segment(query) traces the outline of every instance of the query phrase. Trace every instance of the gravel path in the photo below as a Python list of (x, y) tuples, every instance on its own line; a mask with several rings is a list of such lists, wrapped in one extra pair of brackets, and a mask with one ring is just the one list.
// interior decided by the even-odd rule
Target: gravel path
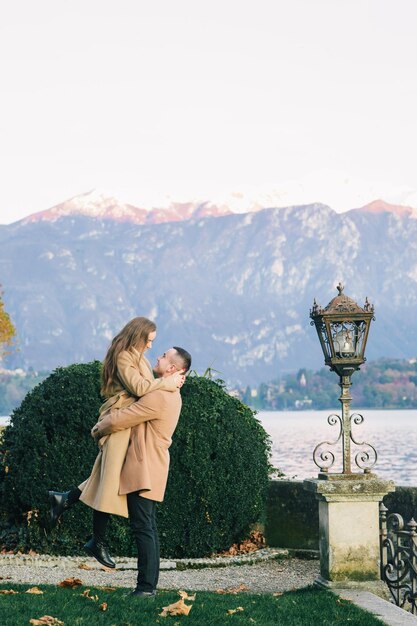
[[(173, 562), (163, 562), (158, 588), (163, 589), (207, 590), (230, 589), (244, 585), (245, 590), (258, 593), (280, 592), (302, 587), (312, 584), (319, 573), (319, 562), (315, 560), (304, 560), (296, 558), (275, 559), (271, 554), (271, 558), (257, 561), (251, 564), (240, 563), (236, 558), (231, 565), (219, 567), (210, 567), (208, 562), (202, 569), (178, 569)], [(66, 578), (72, 577), (81, 579), (84, 586), (107, 586), (134, 587), (136, 576), (134, 560), (121, 561), (115, 570), (104, 570), (94, 561), (86, 560), (50, 558), (46, 561), (42, 557), (29, 559), (16, 557), (0, 558), (0, 583), (27, 583), (33, 585), (56, 584)], [(81, 562), (90, 569), (84, 569), (80, 568)]]

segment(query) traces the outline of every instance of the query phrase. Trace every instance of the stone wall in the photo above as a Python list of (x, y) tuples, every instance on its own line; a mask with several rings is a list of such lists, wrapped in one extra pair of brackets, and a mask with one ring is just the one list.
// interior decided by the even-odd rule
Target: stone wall
[[(266, 518), (265, 523), (265, 535), (268, 546), (300, 550), (318, 550), (319, 533), (318, 510), (318, 503), (313, 493), (304, 490), (303, 481), (279, 480), (272, 480), (269, 487)], [(417, 520), (417, 487), (405, 487), (397, 486), (395, 492), (387, 495), (383, 501), (390, 513), (400, 513), (406, 523), (413, 517)]]

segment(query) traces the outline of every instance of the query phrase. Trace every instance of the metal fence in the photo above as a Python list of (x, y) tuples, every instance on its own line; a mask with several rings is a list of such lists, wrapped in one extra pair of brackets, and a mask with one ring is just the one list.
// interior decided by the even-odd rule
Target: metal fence
[(394, 602), (398, 606), (407, 610), (417, 616), (417, 535), (416, 530), (417, 524), (413, 518), (406, 524), (400, 514), (394, 513), (388, 514), (388, 510), (381, 502), (380, 507), (380, 539), (381, 561), (381, 579), (387, 584)]

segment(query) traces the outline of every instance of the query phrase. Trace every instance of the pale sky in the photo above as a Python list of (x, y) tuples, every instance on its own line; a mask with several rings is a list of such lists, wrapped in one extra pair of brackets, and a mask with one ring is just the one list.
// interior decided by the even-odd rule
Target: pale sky
[(280, 206), (302, 202), (325, 202), (340, 212), (378, 198), (417, 206), (417, 169), (415, 151), (417, 144), (417, 1), (411, 0), (27, 0), (2, 2), (0, 22), (0, 223), (9, 223), (96, 187), (140, 207), (159, 206), (169, 197), (178, 201), (232, 198), (243, 192), (243, 202), (258, 197), (273, 199)]

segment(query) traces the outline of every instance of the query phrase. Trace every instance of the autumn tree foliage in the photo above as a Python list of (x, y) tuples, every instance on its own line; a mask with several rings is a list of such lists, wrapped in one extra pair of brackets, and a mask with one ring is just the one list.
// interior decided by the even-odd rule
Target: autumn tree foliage
[(3, 296), (3, 292), (0, 284), (0, 358), (4, 357), (8, 352), (8, 347), (10, 347), (12, 343), (13, 338), (15, 335), (15, 329), (8, 313), (5, 311), (2, 296)]

